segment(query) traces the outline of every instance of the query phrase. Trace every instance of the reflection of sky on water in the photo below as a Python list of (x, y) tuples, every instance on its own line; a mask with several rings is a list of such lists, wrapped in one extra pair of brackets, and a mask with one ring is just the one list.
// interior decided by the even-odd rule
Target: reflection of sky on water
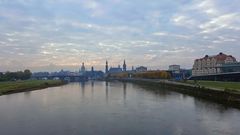
[(105, 82), (97, 81), (93, 82), (89, 81), (84, 83), (72, 83), (59, 87), (48, 88), (43, 90), (33, 91), (29, 93), (22, 93), (0, 96), (0, 128), (1, 134), (16, 135), (20, 134), (29, 135), (35, 134), (36, 135), (49, 135), (56, 134), (60, 135), (71, 134), (98, 134), (102, 135), (109, 134), (146, 134), (157, 135), (161, 134), (176, 135), (182, 134), (191, 135), (211, 135), (228, 134), (232, 135), (239, 134), (240, 114), (240, 110), (225, 107), (219, 104), (195, 98), (166, 90), (167, 89), (146, 87), (129, 83), (115, 82)]

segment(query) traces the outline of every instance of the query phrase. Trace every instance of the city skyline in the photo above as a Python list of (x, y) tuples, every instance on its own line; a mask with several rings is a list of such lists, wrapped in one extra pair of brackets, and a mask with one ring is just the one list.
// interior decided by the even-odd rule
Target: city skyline
[(226, 0), (181, 0), (177, 1), (161, 0), (153, 0), (148, 2), (141, 0), (104, 0), (102, 1), (92, 0), (14, 0), (10, 1), (4, 0), (0, 0), (0, 59), (1, 63), (0, 68), (1, 72), (9, 70), (13, 71), (27, 69), (34, 71), (58, 71), (62, 69), (78, 71), (83, 61), (88, 70), (94, 65), (94, 69), (104, 71), (106, 59), (110, 66), (115, 66), (122, 65), (125, 58), (129, 70), (133, 66), (146, 66), (150, 69), (168, 69), (168, 65), (177, 64), (184, 68), (192, 68), (194, 60), (207, 54), (212, 55), (217, 54), (221, 52), (235, 56), (238, 61), (240, 57), (239, 51), (240, 47), (239, 43), (240, 39), (240, 9), (238, 0), (224, 1)]

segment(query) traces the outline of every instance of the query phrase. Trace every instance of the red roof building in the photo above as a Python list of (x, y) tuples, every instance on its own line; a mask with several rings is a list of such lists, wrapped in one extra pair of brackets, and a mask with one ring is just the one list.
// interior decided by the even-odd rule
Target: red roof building
[(236, 58), (231, 55), (223, 54), (225, 53), (220, 52), (219, 54), (211, 56), (205, 55), (205, 57), (198, 59), (195, 60), (194, 63), (192, 71), (192, 75), (195, 76), (200, 75), (204, 75), (220, 73), (222, 72), (220, 66), (221, 68), (222, 64), (233, 63), (237, 63)]

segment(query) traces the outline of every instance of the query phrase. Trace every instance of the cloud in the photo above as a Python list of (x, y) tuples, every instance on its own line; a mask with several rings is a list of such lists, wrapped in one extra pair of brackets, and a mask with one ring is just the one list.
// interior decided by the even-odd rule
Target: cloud
[(154, 60), (152, 59), (156, 58), (157, 55), (155, 54), (144, 54), (144, 59), (147, 60)]
[(174, 22), (172, 23), (178, 26), (186, 27), (187, 28), (191, 28), (196, 27), (196, 26), (198, 23), (196, 20), (192, 18), (185, 15), (183, 15), (177, 14), (173, 16), (171, 21)]
[[(2, 0), (0, 3), (0, 55), (1, 65), (0, 70), (4, 71), (9, 69), (16, 70), (19, 68), (31, 67), (36, 70), (42, 69), (38, 67), (51, 70), (64, 68), (71, 69), (77, 68), (84, 61), (89, 67), (92, 65), (103, 70), (105, 60), (108, 59), (114, 65), (118, 65), (125, 58), (129, 65), (141, 65), (152, 66), (156, 68), (167, 68), (169, 64), (175, 63), (191, 68), (194, 59), (209, 54), (209, 55), (224, 51), (240, 59), (240, 54), (236, 51), (240, 49), (238, 44), (240, 32), (239, 17), (240, 8), (237, 0), (226, 1), (222, 0), (196, 0), (188, 1), (182, 0), (178, 1), (158, 0), (149, 1), (149, 2), (134, 0), (129, 1), (115, 0), (106, 0), (102, 1), (92, 0), (43, 0), (39, 1), (33, 0), (16, 0), (12, 1)], [(55, 66), (48, 66), (51, 64)]]
[(220, 43), (233, 42), (237, 41), (237, 39), (231, 38), (220, 36), (218, 36), (217, 39), (216, 39), (211, 42), (216, 43)]
[(211, 19), (210, 21), (203, 24), (199, 26), (203, 31), (201, 32), (204, 33), (208, 33), (217, 31), (223, 29), (240, 30), (240, 28), (238, 24), (240, 23), (240, 21), (236, 18), (239, 18), (240, 16), (240, 14), (236, 13), (232, 13), (228, 14), (225, 14)]
[(191, 35), (186, 35), (174, 34), (163, 32), (156, 32), (152, 34), (155, 36), (167, 36), (177, 38), (183, 39), (187, 39), (191, 38)]
[(194, 8), (198, 10), (199, 10), (199, 11), (211, 16), (214, 16), (219, 14), (219, 10), (216, 8), (216, 4), (214, 0), (204, 0), (202, 1), (196, 5), (195, 6)]
[(164, 36), (168, 35), (168, 33), (162, 32), (157, 32), (153, 33), (153, 35), (158, 36)]

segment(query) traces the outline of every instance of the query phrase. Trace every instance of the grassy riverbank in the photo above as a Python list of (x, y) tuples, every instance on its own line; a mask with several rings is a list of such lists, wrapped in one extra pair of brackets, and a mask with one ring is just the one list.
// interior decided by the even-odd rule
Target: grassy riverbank
[(119, 79), (119, 81), (131, 82), (136, 83), (140, 85), (153, 87), (155, 89), (160, 89), (164, 88), (169, 90), (200, 98), (210, 101), (216, 102), (222, 104), (226, 106), (230, 106), (238, 108), (240, 108), (240, 91), (238, 85), (238, 83), (222, 82), (218, 82), (212, 83), (214, 82), (209, 82), (207, 83), (203, 81), (199, 81), (197, 85), (193, 82), (189, 81), (190, 82), (177, 82), (165, 80), (147, 79)]
[(61, 85), (65, 84), (64, 83), (63, 81), (57, 80), (27, 80), (25, 81), (18, 81), (4, 82), (0, 82), (0, 95), (14, 93), (26, 91), (37, 90), (37, 89), (41, 89), (45, 88), (50, 87)]
[(189, 80), (185, 83), (192, 84), (197, 84), (203, 87), (212, 88), (224, 90), (235, 90), (240, 91), (240, 83), (238, 82), (228, 82), (212, 81), (197, 81), (197, 83), (193, 82), (195, 81)]

